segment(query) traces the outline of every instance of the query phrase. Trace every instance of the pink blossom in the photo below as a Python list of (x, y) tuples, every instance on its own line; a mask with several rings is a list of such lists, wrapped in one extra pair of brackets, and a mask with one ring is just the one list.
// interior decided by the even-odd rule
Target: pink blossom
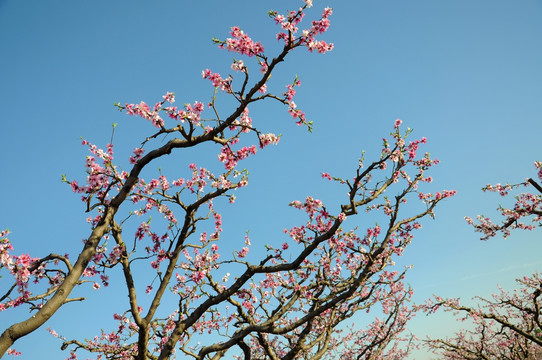
[(311, 53), (314, 49), (315, 50), (319, 53), (325, 53), (334, 49), (334, 44), (331, 43), (329, 44), (322, 40), (323, 41), (321, 41), (314, 40), (307, 43), (307, 47)]
[(237, 256), (241, 258), (242, 258), (246, 257), (247, 253), (248, 255), (249, 249), (248, 247), (243, 247), (241, 251), (237, 252)]
[(134, 148), (133, 153), (134, 155), (130, 157), (131, 158), (129, 160), (131, 164), (134, 164), (141, 158), (145, 151), (143, 148)]
[(324, 171), (321, 175), (321, 177), (329, 180), (330, 182), (332, 179), (332, 178), (329, 173), (325, 172)]
[(266, 61), (261, 61), (260, 64), (260, 72), (264, 74), (265, 73), (266, 73), (268, 69), (268, 65)]
[(260, 148), (263, 148), (270, 144), (278, 145), (280, 138), (280, 136), (275, 136), (277, 135), (270, 133), (266, 133), (268, 134), (263, 134), (259, 136), (260, 142)]
[(231, 66), (232, 70), (245, 72), (246, 71), (246, 67), (244, 64), (242, 60), (237, 60), (239, 61), (234, 61)]
[(260, 42), (255, 42), (238, 27), (234, 25), (231, 29), (230, 33), (233, 38), (229, 38), (222, 42), (218, 42), (221, 48), (225, 48), (229, 51), (236, 52), (245, 55), (251, 56), (260, 54), (264, 52), (264, 49)]
[(202, 71), (202, 76), (204, 79), (208, 79), (212, 82), (213, 86), (219, 88), (223, 91), (225, 91), (229, 93), (232, 91), (231, 87), (231, 83), (233, 79), (230, 77), (223, 79), (220, 74), (216, 73), (212, 73), (209, 69), (204, 70), (206, 71)]
[(8, 348), (7, 353), (9, 355), (15, 356), (19, 356), (23, 354), (22, 353), (13, 348)]
[(175, 94), (170, 92), (167, 92), (166, 95), (163, 96), (164, 100), (173, 104), (175, 101)]

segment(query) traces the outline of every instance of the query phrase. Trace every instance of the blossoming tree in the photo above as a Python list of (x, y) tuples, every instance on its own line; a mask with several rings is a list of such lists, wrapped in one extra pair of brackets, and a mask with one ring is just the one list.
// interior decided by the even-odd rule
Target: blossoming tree
[[(501, 289), (489, 299), (477, 297), (480, 306), (472, 307), (461, 305), (458, 299), (443, 299), (438, 297), (424, 305), (425, 311), (432, 312), (441, 307), (446, 311), (452, 311), (462, 315), (461, 320), (469, 320), (474, 323), (474, 330), (462, 330), (452, 338), (427, 340), (426, 344), (429, 348), (448, 359), (540, 359), (542, 355), (542, 277), (537, 273), (517, 280), (519, 287), (511, 293)], [(533, 230), (542, 225), (542, 187), (530, 177), (525, 182), (514, 185), (488, 185), (482, 190), (496, 192), (503, 196), (508, 196), (511, 190), (522, 187), (533, 187), (537, 192), (515, 195), (516, 202), (512, 208), (498, 207), (504, 218), (501, 224), (496, 224), (483, 215), (478, 216), (478, 223), (467, 216), (466, 221), (475, 227), (476, 231), (483, 233), (485, 240), (501, 232), (504, 237), (508, 237), (512, 229)], [(534, 163), (538, 173), (538, 179), (542, 182), (542, 163), (538, 161)]]
[[(264, 131), (265, 126), (250, 119), (249, 107), (260, 101), (277, 101), (285, 105), (297, 124), (311, 129), (312, 124), (293, 101), (300, 82), (297, 78), (276, 94), (269, 90), (271, 75), (291, 51), (304, 47), (311, 52), (326, 53), (334, 47), (317, 37), (328, 29), (332, 10), (328, 8), (302, 31), (299, 26), (311, 1), (306, 0), (303, 7), (283, 15), (273, 11), (268, 14), (281, 28), (276, 38), (285, 45), (275, 57), (267, 57), (262, 44), (253, 40), (238, 27), (231, 28), (231, 38), (214, 41), (218, 46), (243, 57), (230, 65), (236, 76), (224, 76), (207, 69), (201, 75), (213, 85), (214, 95), (207, 104), (199, 102), (176, 108), (174, 93), (168, 93), (152, 107), (145, 103), (117, 105), (126, 114), (147, 120), (155, 128), (132, 152), (129, 171), (124, 171), (114, 159), (113, 143), (102, 149), (83, 139), (91, 154), (86, 159), (86, 182), (63, 179), (81, 198), (90, 216), (91, 232), (74, 264), (67, 255), (51, 254), (41, 258), (15, 254), (6, 230), (0, 234), (0, 269), (14, 278), (12, 285), (0, 295), (0, 309), (4, 311), (28, 308), (33, 312), (29, 318), (6, 329), (0, 337), (0, 353), (19, 354), (12, 346), (16, 340), (38, 329), (64, 304), (82, 299), (69, 297), (74, 288), (90, 282), (95, 289), (109, 285), (111, 272), (120, 271), (128, 300), (113, 316), (119, 326), (88, 340), (72, 339), (51, 329), (50, 333), (61, 339), (63, 349), (70, 351), (70, 359), (76, 359), (79, 351), (95, 352), (100, 359), (170, 359), (180, 353), (182, 358), (213, 359), (236, 356), (242, 359), (312, 359), (338, 357), (345, 359), (402, 358), (409, 350), (410, 337), (401, 335), (413, 310), (407, 305), (413, 291), (403, 285), (404, 272), (389, 267), (411, 241), (421, 218), (434, 215), (435, 205), (455, 192), (422, 193), (417, 186), (432, 180), (425, 172), (438, 161), (418, 152), (426, 139), (407, 140), (411, 130), (401, 131), (401, 120), (396, 121), (389, 138), (384, 139), (380, 157), (368, 163), (361, 159), (352, 176), (344, 179), (323, 173), (322, 177), (346, 187), (347, 193), (342, 206), (334, 211), (328, 210), (321, 201), (312, 197), (289, 204), (306, 214), (305, 222), (284, 231), (285, 239), (265, 245), (265, 255), (258, 259), (251, 253), (251, 240), (247, 235), (232, 254), (222, 251), (222, 218), (220, 210), (235, 200), (235, 192), (248, 185), (248, 171), (239, 168), (239, 163), (269, 145), (279, 144), (280, 136)], [(186, 162), (185, 173), (169, 179), (159, 171), (153, 178), (144, 180), (140, 174), (166, 155), (207, 144), (215, 144), (223, 170), (213, 172), (195, 159)], [(363, 230), (345, 228), (345, 221), (359, 213), (375, 214), (384, 224), (371, 226)], [(362, 327), (345, 328), (343, 324), (361, 311), (368, 312), (373, 308), (381, 316)], [(219, 95), (231, 98), (236, 105), (230, 113), (222, 115), (215, 102)], [(408, 200), (419, 205), (404, 208)], [(164, 145), (158, 137), (168, 139)]]

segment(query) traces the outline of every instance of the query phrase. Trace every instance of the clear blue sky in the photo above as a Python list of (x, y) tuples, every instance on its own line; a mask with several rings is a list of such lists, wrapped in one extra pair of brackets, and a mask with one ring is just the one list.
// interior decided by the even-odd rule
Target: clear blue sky
[[(302, 84), (295, 101), (315, 124), (313, 135), (295, 125), (281, 106), (262, 107), (251, 112), (255, 121), (284, 136), (279, 147), (264, 151), (245, 165), (251, 170), (250, 188), (238, 193), (238, 204), (224, 216), (225, 233), (237, 238), (239, 233), (249, 229), (254, 243), (263, 243), (289, 225), (287, 202), (313, 195), (335, 205), (344, 191), (318, 178), (321, 171), (349, 178), (363, 148), (369, 159), (378, 152), (381, 138), (387, 135), (397, 117), (414, 130), (414, 136), (428, 138), (427, 150), (442, 163), (433, 171), (434, 188), (459, 190), (457, 196), (441, 205), (435, 221), (428, 221), (400, 262), (414, 265), (406, 280), (414, 287), (418, 303), (433, 295), (469, 297), (493, 293), (498, 283), (512, 289), (515, 278), (542, 269), (540, 233), (514, 233), (511, 239), (481, 242), (462, 217), (493, 213), (501, 198), (479, 191), (486, 183), (520, 182), (534, 174), (533, 161), (542, 159), (540, 148), (542, 128), (542, 0), (371, 1), (315, 1), (308, 18), (317, 17), (325, 5), (335, 8), (331, 27), (324, 39), (335, 43), (335, 50), (323, 56), (300, 51), (282, 64), (272, 79), (276, 90), (299, 74)], [(200, 76), (204, 68), (227, 73), (233, 54), (218, 50), (211, 42), (212, 37), (226, 38), (229, 27), (237, 24), (272, 53), (277, 47), (275, 27), (265, 13), (272, 8), (281, 11), (299, 6), (297, 1), (190, 1), (28, 1), (0, 0), (0, 135), (0, 229), (9, 228), (17, 251), (42, 256), (52, 252), (76, 254), (88, 232), (83, 205), (60, 180), (61, 173), (71, 178), (83, 178), (85, 149), (80, 146), (80, 135), (102, 147), (109, 141), (112, 123), (118, 123), (115, 146), (124, 158), (151, 129), (145, 123), (118, 113), (112, 103), (156, 102), (167, 91), (175, 92), (179, 103), (208, 100), (212, 89)], [(93, 335), (111, 314), (101, 314), (100, 293), (91, 293), (87, 304), (68, 304), (49, 324), (16, 344), (24, 359), (68, 357), (44, 329), (48, 325), (68, 335), (85, 327), (84, 337)], [(449, 334), (458, 326), (453, 319), (417, 316), (410, 329), (419, 336)], [(22, 314), (0, 313), (0, 323), (9, 324)], [(173, 162), (181, 167), (193, 159), (177, 158)], [(107, 290), (108, 299), (114, 302), (115, 290)], [(78, 312), (92, 316), (73, 321)], [(124, 292), (119, 292), (119, 302), (125, 302)], [(426, 359), (427, 355), (417, 354), (416, 359)]]

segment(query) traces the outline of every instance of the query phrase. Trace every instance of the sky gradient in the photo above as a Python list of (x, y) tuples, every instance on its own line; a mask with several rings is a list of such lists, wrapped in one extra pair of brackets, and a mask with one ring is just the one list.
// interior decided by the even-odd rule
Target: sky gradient
[[(516, 278), (542, 269), (540, 232), (514, 233), (510, 239), (496, 238), (484, 243), (464, 220), (464, 216), (494, 215), (498, 203), (512, 205), (512, 200), (479, 191), (486, 183), (517, 183), (535, 175), (534, 160), (541, 160), (540, 137), (542, 130), (542, 1), (467, 0), (447, 1), (327, 1), (316, 1), (306, 17), (315, 19), (326, 5), (334, 8), (330, 29), (323, 39), (336, 45), (332, 52), (322, 55), (297, 50), (278, 68), (269, 85), (279, 90), (297, 75), (302, 81), (295, 101), (314, 123), (313, 134), (296, 126), (283, 107), (273, 104), (251, 109), (252, 118), (267, 129), (284, 135), (279, 146), (267, 149), (243, 165), (250, 169), (250, 187), (237, 193), (238, 203), (224, 215), (224, 234), (242, 247), (242, 234), (249, 229), (254, 244), (280, 235), (291, 221), (287, 203), (313, 195), (335, 210), (345, 190), (320, 179), (321, 171), (346, 178), (352, 175), (363, 149), (368, 161), (378, 156), (382, 137), (389, 134), (397, 117), (414, 130), (412, 137), (428, 137), (425, 149), (442, 162), (433, 171), (431, 189), (456, 189), (458, 194), (437, 207), (435, 220), (424, 220), (423, 227), (398, 263), (415, 265), (407, 274), (407, 281), (414, 289), (417, 303), (435, 294), (467, 300), (476, 295), (490, 296), (498, 284), (510, 290)], [(158, 4), (141, 1), (30, 1), (0, 0), (0, 103), (2, 110), (0, 125), (0, 229), (10, 228), (15, 251), (41, 257), (51, 252), (76, 254), (89, 231), (83, 205), (60, 180), (62, 174), (83, 180), (86, 151), (80, 144), (80, 136), (103, 147), (111, 138), (111, 125), (116, 122), (115, 143), (119, 158), (126, 158), (152, 129), (143, 121), (116, 112), (113, 103), (157, 102), (166, 91), (175, 92), (178, 104), (208, 101), (213, 89), (200, 76), (204, 68), (228, 74), (233, 54), (217, 49), (210, 39), (227, 37), (230, 26), (238, 25), (272, 55), (280, 48), (274, 37), (277, 29), (265, 11), (296, 8), (302, 1), (210, 1), (202, 2), (162, 1)], [(45, 329), (47, 325), (67, 335), (77, 333), (87, 337), (97, 333), (111, 313), (100, 312), (100, 292), (89, 293), (88, 304), (67, 304), (48, 324), (14, 345), (26, 360), (47, 353), (51, 359), (68, 357)], [(459, 325), (448, 317), (418, 315), (408, 328), (418, 336), (451, 334)], [(215, 148), (165, 161), (161, 166), (184, 166), (193, 159), (217, 153)], [(25, 314), (0, 312), (0, 323), (9, 324)], [(79, 312), (92, 312), (93, 317), (73, 321)], [(350, 225), (369, 226), (359, 217), (350, 221)], [(108, 288), (107, 296), (125, 297)], [(422, 352), (412, 358), (430, 359)]]

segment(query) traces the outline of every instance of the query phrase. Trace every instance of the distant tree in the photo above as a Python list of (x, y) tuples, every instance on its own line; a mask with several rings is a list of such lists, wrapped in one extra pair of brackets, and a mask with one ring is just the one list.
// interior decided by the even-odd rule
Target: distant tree
[[(380, 359), (401, 358), (408, 354), (410, 337), (401, 335), (413, 311), (408, 305), (412, 291), (403, 285), (404, 272), (388, 268), (410, 243), (422, 217), (434, 215), (435, 205), (455, 192), (422, 193), (417, 186), (432, 179), (424, 173), (438, 161), (430, 159), (429, 154), (418, 156), (418, 149), (426, 140), (405, 140), (411, 131), (401, 132), (401, 120), (396, 120), (390, 139), (384, 139), (380, 157), (366, 164), (361, 158), (353, 175), (346, 180), (323, 173), (322, 178), (336, 182), (348, 188), (344, 204), (334, 212), (329, 211), (320, 200), (310, 197), (289, 205), (306, 213), (307, 221), (284, 231), (286, 238), (264, 246), (267, 254), (255, 262), (248, 234), (233, 253), (222, 252), (222, 218), (219, 209), (235, 201), (235, 191), (248, 185), (248, 172), (238, 168), (239, 162), (271, 144), (278, 144), (280, 136), (262, 131), (249, 116), (249, 105), (265, 100), (275, 100), (285, 105), (297, 124), (311, 129), (311, 124), (293, 100), (300, 81), (296, 78), (281, 94), (272, 94), (267, 88), (272, 73), (291, 51), (302, 46), (319, 53), (330, 51), (334, 46), (316, 38), (328, 29), (332, 9), (326, 8), (320, 18), (301, 31), (298, 27), (312, 1), (305, 0), (305, 6), (284, 15), (272, 11), (268, 14), (282, 28), (276, 38), (285, 43), (282, 51), (272, 58), (265, 55), (263, 46), (236, 27), (231, 28), (231, 38), (215, 41), (218, 46), (252, 60), (259, 71), (251, 72), (243, 60), (234, 60), (231, 67), (239, 79), (205, 70), (202, 77), (212, 82), (215, 94), (207, 105), (197, 102), (176, 108), (174, 94), (168, 93), (152, 107), (145, 103), (117, 105), (122, 112), (148, 120), (155, 128), (133, 151), (128, 172), (113, 160), (113, 143), (103, 150), (83, 139), (91, 154), (86, 157), (86, 184), (64, 178), (74, 192), (81, 195), (87, 211), (94, 214), (89, 220), (92, 230), (74, 264), (67, 255), (51, 254), (41, 258), (14, 254), (6, 230), (0, 235), (0, 255), (2, 270), (14, 278), (12, 285), (3, 288), (0, 300), (1, 310), (28, 308), (33, 312), (29, 318), (6, 329), (0, 337), (0, 353), (18, 354), (12, 347), (15, 341), (42, 326), (63, 304), (83, 298), (68, 298), (74, 287), (90, 282), (95, 289), (109, 285), (111, 271), (118, 270), (122, 277), (129, 301), (113, 315), (119, 326), (88, 340), (73, 340), (50, 329), (75, 360), (80, 349), (93, 352), (101, 359), (166, 359), (173, 358), (214, 359), (236, 356), (241, 359), (315, 359), (335, 357), (342, 359)], [(216, 144), (223, 171), (215, 174), (194, 159), (177, 159), (174, 168), (179, 169), (179, 161), (186, 161), (186, 169), (180, 177), (168, 178), (159, 171), (148, 181), (140, 177), (158, 158), (206, 143)], [(343, 228), (344, 221), (360, 212), (374, 214), (386, 224), (371, 226), (361, 232)], [(370, 323), (348, 328), (343, 324), (357, 313), (370, 310), (380, 315)], [(230, 97), (237, 105), (227, 116), (221, 115), (215, 102), (218, 94)], [(402, 209), (407, 200), (419, 201), (421, 206)], [(135, 223), (134, 232), (122, 231)]]
[(521, 287), (511, 292), (507, 292), (501, 289), (490, 300), (478, 297), (480, 304), (474, 307), (465, 306), (461, 305), (458, 299), (444, 299), (437, 297), (423, 306), (427, 312), (433, 312), (442, 307), (446, 311), (452, 311), (459, 315), (459, 320), (472, 322), (474, 326), (473, 330), (460, 330), (454, 337), (443, 339), (432, 339), (425, 342), (426, 346), (445, 359), (488, 359), (533, 360), (542, 358), (542, 337), (541, 314), (540, 309), (542, 305), (541, 293), (542, 289), (542, 278), (536, 272), (534, 275), (517, 280)]
[[(445, 339), (431, 339), (426, 342), (427, 346), (447, 359), (542, 359), (542, 277), (536, 273), (517, 280), (520, 286), (512, 292), (507, 292), (501, 289), (489, 299), (478, 297), (479, 305), (474, 307), (462, 306), (458, 299), (444, 299), (437, 297), (423, 306), (424, 310), (430, 313), (440, 308), (460, 314), (463, 321), (468, 320), (474, 324), (474, 330), (462, 330), (453, 337)], [(511, 190), (519, 187), (528, 186), (534, 187), (538, 193), (522, 193), (515, 196), (516, 202), (512, 208), (498, 207), (504, 218), (500, 225), (493, 223), (489, 218), (479, 215), (477, 224), (470, 218), (466, 218), (467, 222), (475, 227), (476, 231), (484, 233), (483, 241), (501, 232), (507, 238), (512, 229), (533, 230), (542, 225), (542, 189), (536, 181), (530, 178), (523, 183), (512, 185), (488, 185), (482, 190), (497, 192), (502, 196), (508, 196)], [(537, 161), (535, 165), (538, 172), (538, 178), (542, 181), (542, 163)]]

